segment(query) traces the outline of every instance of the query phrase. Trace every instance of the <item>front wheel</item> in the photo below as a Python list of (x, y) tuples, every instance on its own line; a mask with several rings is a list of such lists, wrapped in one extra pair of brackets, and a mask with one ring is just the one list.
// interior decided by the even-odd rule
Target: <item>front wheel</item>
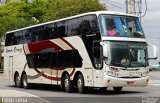
[(84, 79), (82, 75), (80, 73), (77, 78), (77, 84), (78, 92), (82, 94), (85, 93), (85, 92)]
[(15, 79), (15, 86), (19, 88), (22, 86), (21, 80), (21, 76), (20, 78), (19, 74), (16, 74)]
[(25, 74), (23, 74), (22, 78), (22, 82), (23, 88), (28, 89), (29, 88), (29, 84), (27, 79), (27, 75)]
[(121, 92), (122, 91), (122, 87), (113, 87), (114, 91), (117, 92)]

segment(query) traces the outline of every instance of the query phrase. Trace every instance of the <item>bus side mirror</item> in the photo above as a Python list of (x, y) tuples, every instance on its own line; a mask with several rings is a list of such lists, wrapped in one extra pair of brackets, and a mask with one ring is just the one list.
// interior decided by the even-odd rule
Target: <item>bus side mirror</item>
[(148, 60), (150, 60), (157, 59), (158, 55), (158, 50), (157, 46), (150, 44), (147, 45), (152, 46), (150, 47), (154, 49), (152, 49), (153, 51), (153, 58), (148, 58)]

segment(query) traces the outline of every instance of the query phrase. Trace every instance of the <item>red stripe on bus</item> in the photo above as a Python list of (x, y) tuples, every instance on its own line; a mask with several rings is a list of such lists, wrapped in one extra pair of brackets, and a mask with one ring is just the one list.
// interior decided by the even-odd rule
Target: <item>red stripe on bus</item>
[(68, 75), (70, 75), (70, 77), (74, 74), (75, 70), (75, 68), (73, 68), (72, 72)]
[(52, 48), (56, 51), (65, 50), (56, 44), (50, 41), (41, 41), (43, 42), (30, 43), (29, 42), (28, 47), (31, 53), (37, 53), (45, 49)]
[(75, 49), (68, 41), (63, 38), (60, 38), (60, 39), (70, 46), (72, 49)]
[[(59, 77), (55, 77), (49, 76), (45, 74), (41, 75), (47, 79), (60, 81), (62, 79)], [(37, 68), (35, 69), (34, 69), (37, 73), (41, 73), (40, 72)]]

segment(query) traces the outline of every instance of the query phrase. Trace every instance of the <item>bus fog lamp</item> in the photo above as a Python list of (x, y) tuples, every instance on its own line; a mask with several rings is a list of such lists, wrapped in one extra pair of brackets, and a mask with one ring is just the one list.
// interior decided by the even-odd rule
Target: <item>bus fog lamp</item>
[(109, 72), (108, 70), (107, 75), (111, 76), (112, 74), (110, 70)]

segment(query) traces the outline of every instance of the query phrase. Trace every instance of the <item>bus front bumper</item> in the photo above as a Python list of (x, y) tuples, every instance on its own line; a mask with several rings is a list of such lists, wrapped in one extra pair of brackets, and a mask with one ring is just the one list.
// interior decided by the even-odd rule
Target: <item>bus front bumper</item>
[(103, 84), (104, 87), (144, 87), (148, 85), (149, 80), (149, 76), (144, 77), (140, 78), (120, 78), (108, 76), (107, 75), (104, 79)]

